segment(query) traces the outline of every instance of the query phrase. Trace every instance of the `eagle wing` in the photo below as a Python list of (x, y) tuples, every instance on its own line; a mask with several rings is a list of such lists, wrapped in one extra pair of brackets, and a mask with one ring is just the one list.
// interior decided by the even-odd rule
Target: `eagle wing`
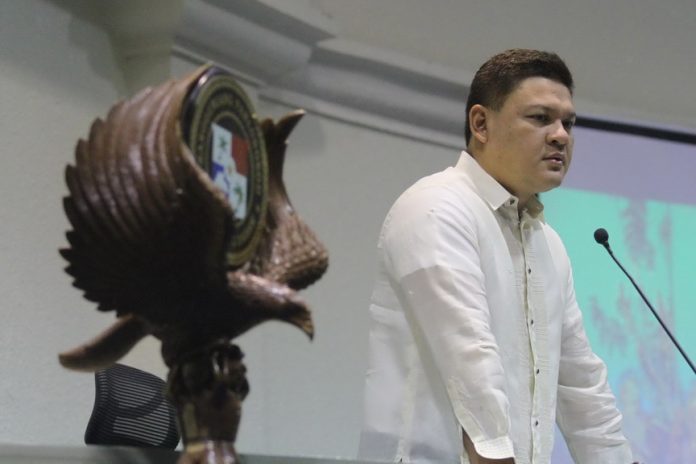
[(82, 290), (88, 300), (98, 303), (98, 309), (104, 311), (115, 310), (118, 315), (134, 314), (152, 323), (161, 324), (176, 318), (178, 310), (191, 303), (201, 288), (224, 288), (226, 284), (225, 254), (233, 229), (233, 213), (224, 195), (198, 165), (181, 136), (180, 118), (183, 101), (194, 82), (205, 72), (205, 67), (180, 80), (170, 81), (155, 88), (145, 89), (134, 97), (114, 105), (104, 121), (95, 119), (87, 139), (78, 141), (75, 154), (75, 165), (66, 167), (65, 176), (70, 194), (64, 200), (64, 208), (72, 227), (67, 236), (70, 247), (60, 251), (69, 264), (66, 270), (74, 279), (74, 286)]
[(271, 281), (283, 283), (295, 290), (300, 290), (310, 285), (320, 278), (328, 267), (328, 254), (325, 247), (310, 228), (296, 212), (288, 196), (283, 179), (283, 169), (288, 137), (298, 122), (305, 114), (303, 110), (296, 110), (284, 116), (276, 124), (270, 119), (266, 119), (261, 122), (268, 156), (269, 174), (269, 191), (267, 217), (263, 236), (255, 255), (249, 266), (250, 271)]

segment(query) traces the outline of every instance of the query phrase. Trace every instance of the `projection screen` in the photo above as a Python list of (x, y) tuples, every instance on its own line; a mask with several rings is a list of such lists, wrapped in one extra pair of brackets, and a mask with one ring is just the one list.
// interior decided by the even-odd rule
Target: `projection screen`
[[(696, 377), (661, 328), (629, 281), (592, 236), (598, 227), (607, 229), (612, 250), (634, 278), (692, 360), (696, 357), (696, 244), (691, 242), (696, 234), (696, 135), (656, 130), (642, 130), (633, 126), (599, 123), (595, 120), (590, 127), (577, 127), (574, 158), (563, 187), (542, 195), (546, 219), (563, 238), (573, 265), (577, 298), (583, 311), (586, 328), (594, 349), (608, 364), (610, 382), (624, 417), (624, 430), (632, 444), (636, 460), (667, 464), (689, 462), (696, 456)], [(552, 463), (573, 463), (559, 435)]]

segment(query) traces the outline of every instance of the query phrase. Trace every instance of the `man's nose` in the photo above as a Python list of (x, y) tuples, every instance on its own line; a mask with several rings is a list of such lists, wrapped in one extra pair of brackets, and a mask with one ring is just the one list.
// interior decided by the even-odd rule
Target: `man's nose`
[(565, 127), (562, 121), (558, 120), (554, 124), (550, 133), (548, 137), (549, 143), (560, 148), (562, 148), (569, 144), (570, 136), (569, 132)]

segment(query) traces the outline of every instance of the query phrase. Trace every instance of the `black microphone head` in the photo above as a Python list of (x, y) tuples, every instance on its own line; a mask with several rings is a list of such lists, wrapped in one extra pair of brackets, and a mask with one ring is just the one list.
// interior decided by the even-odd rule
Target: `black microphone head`
[(599, 244), (606, 245), (608, 241), (609, 235), (608, 237), (608, 232), (603, 228), (598, 228), (594, 233), (594, 237), (595, 241)]

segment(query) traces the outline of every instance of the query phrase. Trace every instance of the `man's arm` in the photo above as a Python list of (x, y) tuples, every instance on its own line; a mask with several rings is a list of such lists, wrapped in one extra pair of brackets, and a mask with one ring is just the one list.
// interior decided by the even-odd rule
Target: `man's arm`
[(608, 464), (620, 464), (633, 462), (632, 453), (628, 443), (621, 430), (622, 417), (616, 406), (616, 402), (607, 380), (607, 367), (592, 351), (583, 326), (582, 316), (576, 300), (573, 283), (572, 273), (568, 264), (567, 275), (566, 305), (563, 323), (558, 384), (557, 409), (557, 422), (566, 440), (569, 449), (576, 463), (580, 464), (601, 462)]
[(420, 190), (417, 197), (398, 206), (384, 231), (383, 241), (386, 268), (425, 362), (429, 359), (433, 363), (448, 394), (453, 411), (461, 427), (466, 430), (481, 454), (493, 458), (506, 458), (514, 455), (510, 431), (509, 402), (506, 391), (506, 383), (497, 343), (490, 327), (490, 317), (474, 222), (471, 213), (462, 209), (460, 197), (450, 197), (440, 189), (425, 192)]

